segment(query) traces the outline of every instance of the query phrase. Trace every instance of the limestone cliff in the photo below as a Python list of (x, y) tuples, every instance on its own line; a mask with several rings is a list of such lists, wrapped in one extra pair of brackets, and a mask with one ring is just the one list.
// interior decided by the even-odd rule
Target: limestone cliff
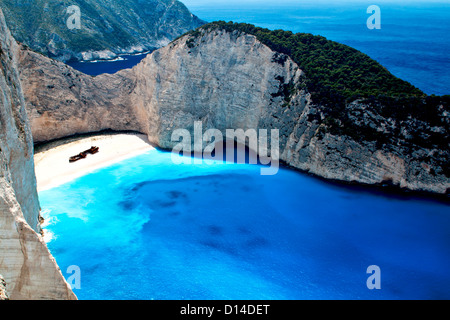
[(0, 11), (0, 158), (0, 272), (5, 278), (10, 299), (71, 299), (76, 298), (65, 281), (59, 269), (40, 235), (39, 216), (39, 205), (34, 172), (33, 151), (33, 141), (26, 114), (24, 98), (17, 68), (18, 46), (6, 26), (3, 16)]
[[(136, 67), (113, 75), (87, 76), (64, 65), (27, 50), (22, 50), (20, 67), (34, 140), (40, 142), (60, 138), (71, 134), (93, 132), (105, 129), (137, 131), (148, 134), (149, 140), (168, 150), (175, 144), (170, 139), (172, 131), (179, 128), (193, 130), (194, 121), (203, 121), (203, 129), (280, 129), (280, 158), (290, 166), (329, 179), (367, 184), (391, 184), (407, 189), (445, 194), (450, 187), (450, 183), (444, 159), (448, 159), (448, 148), (441, 149), (423, 144), (412, 150), (390, 141), (381, 146), (375, 141), (359, 139), (353, 135), (327, 130), (325, 108), (314, 101), (303, 84), (307, 79), (304, 73), (290, 57), (270, 49), (254, 36), (236, 31), (200, 29), (195, 35), (189, 34), (152, 53)], [(394, 126), (403, 133), (421, 128), (427, 132), (441, 132), (444, 140), (448, 135), (444, 125), (450, 121), (445, 106), (437, 107), (435, 116), (444, 122), (443, 127), (431, 128), (420, 119), (410, 119), (404, 122), (381, 116), (371, 105), (355, 101), (346, 107), (347, 126), (375, 128), (381, 135)]]

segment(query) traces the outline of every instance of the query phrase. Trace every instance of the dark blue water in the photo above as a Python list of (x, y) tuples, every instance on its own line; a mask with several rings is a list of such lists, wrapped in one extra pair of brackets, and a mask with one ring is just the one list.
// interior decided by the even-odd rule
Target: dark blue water
[[(222, 1), (188, 0), (183, 1), (194, 14), (207, 21), (221, 20), (250, 23), (271, 29), (281, 29), (322, 35), (332, 40), (349, 45), (365, 53), (382, 64), (393, 74), (408, 81), (428, 94), (450, 94), (450, 1), (433, 2), (427, 1), (378, 1), (381, 11), (381, 30), (369, 30), (365, 23), (370, 15), (366, 12), (369, 5), (375, 4), (373, 1), (302, 1), (292, 0), (270, 1), (266, 0), (254, 1)], [(128, 58), (124, 61), (110, 62), (101, 62), (92, 67), (87, 63), (71, 64), (75, 68), (92, 75), (103, 73), (113, 73), (124, 68), (129, 68), (138, 63), (140, 59)]]
[[(331, 40), (346, 44), (363, 52), (379, 62), (395, 75), (411, 83), (428, 94), (450, 94), (450, 1), (365, 1), (328, 1), (324, 0), (310, 1), (285, 0), (277, 1), (262, 0), (258, 1), (222, 1), (187, 0), (183, 1), (193, 13), (208, 21), (223, 20), (227, 21), (244, 22), (271, 29), (281, 29), (315, 34), (324, 36)], [(372, 4), (378, 4), (381, 10), (381, 30), (369, 30), (366, 23), (369, 16), (366, 9)]]
[(117, 72), (123, 69), (128, 69), (133, 67), (139, 63), (146, 57), (148, 53), (143, 54), (123, 55), (116, 59), (110, 61), (106, 60), (82, 61), (68, 62), (68, 64), (75, 69), (87, 74), (94, 76), (107, 73), (112, 74)]
[[(48, 223), (47, 231), (54, 235), (48, 245), (65, 276), (68, 266), (77, 265), (81, 271), (81, 290), (74, 290), (80, 299), (450, 299), (450, 276), (448, 270), (450, 263), (450, 206), (437, 202), (376, 194), (354, 188), (350, 189), (335, 186), (284, 168), (276, 176), (260, 176), (260, 166), (222, 163), (173, 165), (170, 153), (154, 150), (148, 153), (100, 170), (63, 186), (40, 193), (41, 206)], [(369, 290), (366, 285), (367, 277), (366, 270), (372, 264), (381, 268), (381, 290)]]

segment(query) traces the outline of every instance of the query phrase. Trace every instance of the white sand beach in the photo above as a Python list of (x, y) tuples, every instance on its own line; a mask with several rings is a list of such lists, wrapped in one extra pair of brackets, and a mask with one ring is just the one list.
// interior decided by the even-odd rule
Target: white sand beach
[[(41, 146), (36, 148), (34, 158), (38, 192), (39, 191), (47, 190), (60, 185), (71, 181), (95, 170), (138, 155), (154, 149), (145, 135), (128, 133), (119, 133), (117, 134), (105, 134), (86, 137), (81, 137), (64, 139)], [(69, 158), (91, 148), (93, 146), (99, 147), (99, 152), (95, 154), (88, 154), (86, 158), (73, 163), (69, 163)]]

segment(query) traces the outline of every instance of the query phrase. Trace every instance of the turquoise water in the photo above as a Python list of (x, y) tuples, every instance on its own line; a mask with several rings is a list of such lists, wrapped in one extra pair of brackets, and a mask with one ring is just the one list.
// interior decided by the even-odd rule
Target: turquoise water
[[(74, 290), (80, 299), (450, 299), (450, 276), (448, 270), (450, 263), (450, 205), (428, 200), (383, 195), (357, 188), (340, 187), (284, 168), (276, 176), (260, 176), (260, 166), (227, 163), (173, 165), (170, 153), (153, 150), (145, 154), (97, 171), (65, 185), (39, 194), (42, 208), (48, 224), (47, 231), (54, 238), (47, 244), (67, 279), (71, 275), (65, 272), (70, 265), (78, 265), (81, 271), (81, 290)], [(371, 265), (378, 265), (381, 270), (381, 290), (368, 290), (366, 269)]]

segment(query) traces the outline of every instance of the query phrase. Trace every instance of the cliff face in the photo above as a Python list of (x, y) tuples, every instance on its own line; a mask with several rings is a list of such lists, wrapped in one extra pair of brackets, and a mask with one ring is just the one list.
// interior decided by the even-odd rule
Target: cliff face
[[(225, 129), (248, 129), (253, 128), (264, 129), (279, 128), (274, 112), (281, 110), (286, 111), (284, 96), (279, 95), (280, 89), (290, 82), (299, 82), (303, 72), (289, 59), (282, 65), (275, 61), (276, 53), (260, 43), (254, 36), (221, 32), (207, 33), (194, 45), (189, 42), (189, 35), (148, 56), (144, 61), (129, 72), (137, 84), (129, 97), (133, 104), (147, 113), (148, 125), (147, 132), (151, 140), (164, 148), (172, 148), (171, 135), (174, 129), (184, 128), (193, 131), (194, 121), (202, 121), (204, 130), (215, 128), (220, 130), (225, 134)], [(302, 110), (308, 102), (306, 93), (300, 106), (295, 106), (296, 111)]]
[(27, 98), (28, 115), (33, 132), (33, 137), (35, 142), (47, 141), (80, 133), (94, 132), (106, 129), (121, 130), (132, 130), (144, 132), (144, 126), (139, 125), (141, 119), (129, 101), (129, 95), (135, 84), (134, 78), (120, 75), (101, 75), (95, 78), (84, 74), (73, 69), (64, 64), (27, 50), (22, 50), (20, 57), (20, 70), (24, 93)]
[[(397, 145), (389, 149), (378, 147), (375, 141), (356, 141), (348, 136), (323, 133), (323, 122), (315, 120), (324, 118), (323, 107), (315, 104), (308, 92), (301, 90), (290, 96), (283, 93), (289, 84), (299, 85), (305, 80), (303, 73), (289, 57), (278, 54), (262, 44), (253, 36), (236, 32), (208, 31), (203, 30), (201, 35), (195, 37), (187, 36), (151, 55), (131, 71), (137, 84), (130, 99), (147, 111), (150, 125), (147, 132), (154, 142), (165, 148), (171, 148), (175, 145), (170, 140), (172, 131), (177, 128), (185, 128), (193, 131), (193, 121), (202, 121), (204, 130), (216, 128), (224, 132), (228, 128), (280, 129), (280, 158), (291, 166), (328, 179), (371, 184), (389, 183), (413, 190), (424, 190), (444, 194), (450, 186), (450, 179), (442, 172), (432, 172), (433, 156), (440, 159), (448, 159), (448, 151), (416, 147), (414, 155)], [(393, 119), (386, 119), (376, 114), (369, 106), (356, 102), (348, 106), (348, 112), (353, 114), (354, 126), (365, 121), (379, 129), (380, 133), (388, 130)], [(439, 116), (448, 122), (449, 118), (444, 111)], [(409, 121), (408, 130), (412, 131), (414, 126)], [(424, 133), (431, 128), (423, 128)], [(427, 161), (425, 155), (431, 155)]]
[[(119, 1), (101, 0), (70, 1), (42, 0), (14, 0), (0, 0), (0, 6), (3, 10), (7, 21), (16, 40), (27, 45), (31, 48), (48, 56), (64, 61), (71, 59), (88, 60), (113, 58), (118, 54), (140, 52), (146, 51), (166, 45), (172, 40), (188, 31), (201, 26), (204, 22), (192, 14), (181, 2), (173, 0), (123, 0)], [(67, 21), (72, 22), (75, 12), (67, 9), (72, 6), (77, 6), (80, 11), (80, 29), (68, 29)]]
[(59, 269), (41, 237), (36, 232), (40, 232), (39, 219), (39, 205), (34, 172), (33, 151), (33, 142), (26, 115), (24, 98), (17, 68), (18, 46), (7, 28), (0, 10), (0, 160), (0, 273), (4, 276), (10, 299), (71, 299), (76, 298), (65, 281)]
[[(59, 138), (69, 134), (93, 132), (105, 129), (137, 131), (148, 134), (150, 140), (164, 148), (172, 148), (175, 143), (170, 140), (173, 129), (189, 129), (192, 133), (194, 121), (202, 121), (204, 130), (215, 128), (223, 131), (227, 129), (280, 129), (280, 159), (294, 167), (328, 179), (369, 184), (391, 183), (412, 190), (446, 193), (450, 186), (449, 178), (443, 169), (435, 164), (448, 157), (448, 150), (422, 147), (417, 147), (414, 152), (391, 142), (387, 147), (379, 147), (375, 141), (358, 140), (345, 134), (337, 134), (326, 130), (324, 107), (315, 103), (306, 89), (291, 91), (292, 87), (301, 88), (306, 79), (304, 73), (289, 57), (269, 49), (254, 36), (239, 32), (213, 31), (202, 30), (194, 36), (186, 35), (163, 48), (152, 53), (132, 70), (124, 70), (114, 75), (86, 76), (57, 62), (52, 61), (23, 49), (21, 57), (21, 72), (34, 139), (38, 142)], [(394, 126), (411, 130), (420, 119), (409, 119), (408, 125), (395, 123), (395, 119), (384, 118), (368, 105), (357, 101), (347, 106), (348, 118), (354, 122), (350, 126), (370, 126), (384, 133)], [(441, 113), (434, 115), (448, 122), (448, 114), (442, 106)], [(423, 128), (429, 131), (441, 129), (426, 128), (426, 123)]]

